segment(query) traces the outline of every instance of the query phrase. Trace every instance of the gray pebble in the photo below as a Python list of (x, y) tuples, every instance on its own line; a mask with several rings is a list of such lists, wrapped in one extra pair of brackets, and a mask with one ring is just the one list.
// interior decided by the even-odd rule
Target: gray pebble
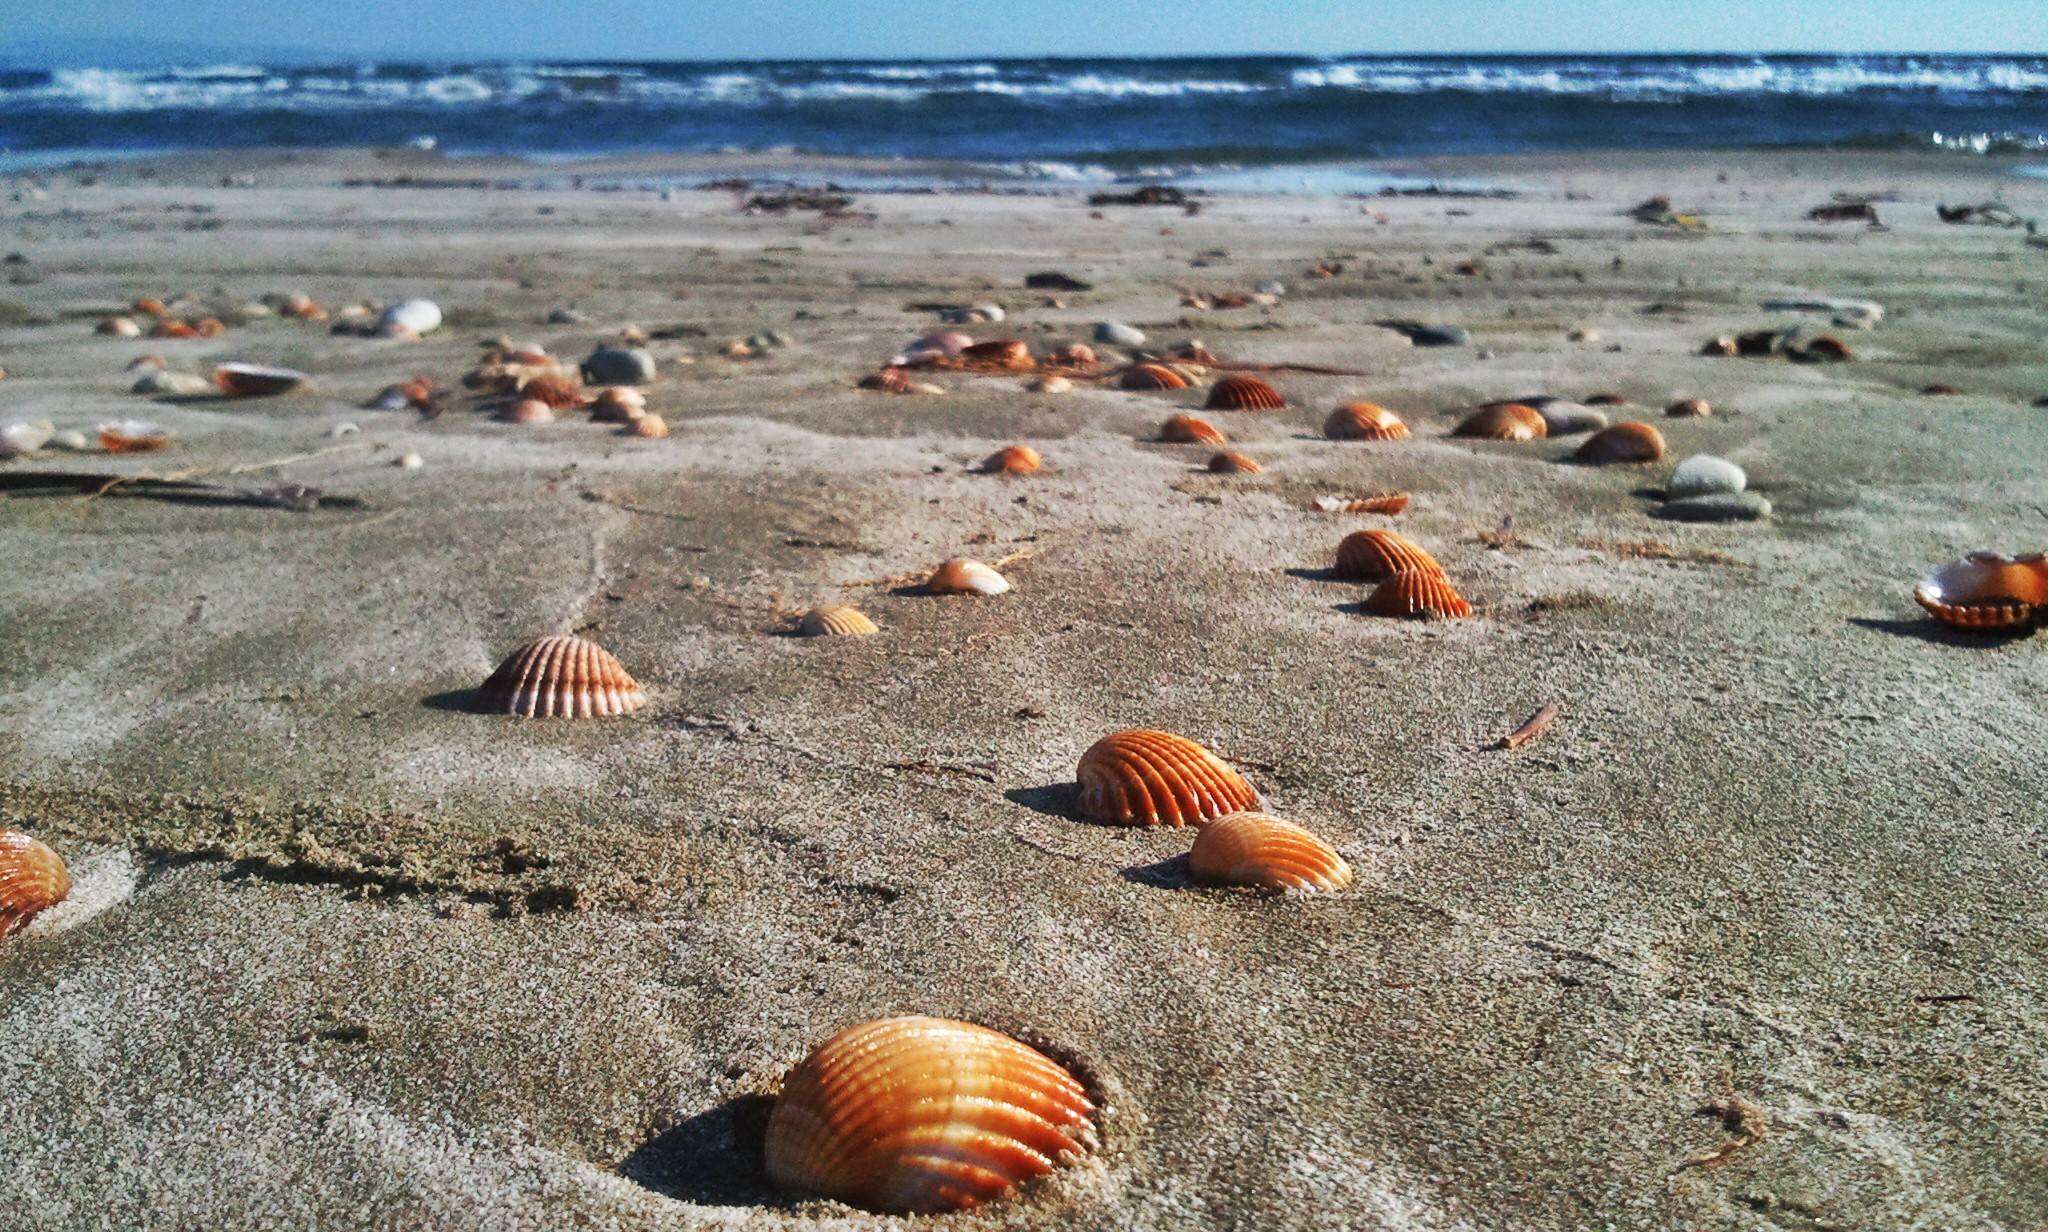
[(1657, 512), (1657, 516), (1671, 520), (1687, 522), (1732, 522), (1755, 521), (1767, 518), (1772, 514), (1771, 502), (1757, 493), (1719, 493), (1667, 501)]
[(1094, 330), (1094, 341), (1101, 342), (1127, 348), (1142, 346), (1148, 338), (1142, 331), (1117, 321), (1105, 321), (1097, 324)]
[(1717, 457), (1703, 454), (1688, 458), (1673, 470), (1665, 490), (1670, 499), (1679, 499), (1715, 494), (1739, 494), (1747, 487), (1747, 475), (1740, 466)]

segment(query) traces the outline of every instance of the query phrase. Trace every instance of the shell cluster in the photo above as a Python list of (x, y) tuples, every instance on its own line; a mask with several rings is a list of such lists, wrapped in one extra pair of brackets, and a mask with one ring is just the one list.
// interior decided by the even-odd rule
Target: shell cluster
[(1341, 890), (1353, 882), (1352, 868), (1333, 848), (1300, 825), (1253, 810), (1226, 815), (1203, 827), (1194, 842), (1190, 856), (1190, 870), (1196, 880), (1212, 884), (1249, 886), (1268, 890), (1312, 892)]
[(1082, 755), (1077, 772), (1079, 810), (1088, 818), (1117, 824), (1176, 827), (1203, 824), (1230, 813), (1257, 808), (1259, 795), (1236, 770), (1192, 739), (1153, 729), (1128, 729), (1101, 738)]
[(1978, 552), (1932, 571), (1919, 582), (1914, 591), (1915, 601), (1933, 617), (1957, 629), (1982, 633), (2009, 633), (2027, 630), (2048, 610), (2048, 558), (2039, 553), (2017, 556)]
[(1222, 377), (1212, 386), (1205, 409), (1220, 410), (1270, 411), (1285, 409), (1288, 405), (1283, 396), (1269, 384), (1260, 378), (1239, 374)]
[(65, 900), (73, 887), (63, 859), (48, 846), (24, 833), (0, 828), (0, 938), (5, 938), (25, 928), (37, 915)]
[(580, 637), (562, 635), (541, 638), (511, 655), (493, 673), (480, 689), (479, 704), (485, 711), (528, 717), (606, 717), (630, 713), (647, 703), (646, 694), (612, 654), (596, 644)]

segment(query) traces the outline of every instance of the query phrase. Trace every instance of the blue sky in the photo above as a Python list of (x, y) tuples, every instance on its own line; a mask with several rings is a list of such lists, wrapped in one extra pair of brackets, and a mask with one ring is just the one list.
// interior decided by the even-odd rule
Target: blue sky
[(2048, 53), (2048, 0), (1321, 0), (722, 0), (597, 0), (521, 3), (502, 0), (0, 0), (0, 46), (78, 39), (117, 39), (128, 47), (147, 48), (151, 33), (190, 44), (290, 47), (343, 55), (598, 58), (773, 58), (1114, 54), (1118, 55), (1552, 50), (1902, 50)]

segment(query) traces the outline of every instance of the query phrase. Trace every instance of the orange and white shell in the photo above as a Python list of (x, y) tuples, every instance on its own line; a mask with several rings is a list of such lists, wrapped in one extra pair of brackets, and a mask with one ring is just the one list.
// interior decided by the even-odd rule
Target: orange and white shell
[(896, 394), (909, 393), (910, 379), (902, 367), (893, 365), (881, 369), (861, 379), (857, 386), (861, 389)]
[(129, 338), (138, 337), (142, 332), (139, 324), (132, 319), (124, 316), (114, 316), (101, 319), (94, 328), (98, 335)]
[(583, 638), (563, 635), (541, 638), (518, 651), (502, 663), (480, 689), (480, 705), (489, 712), (532, 717), (605, 717), (625, 714), (640, 708), (649, 699), (612, 653)]
[(531, 425), (554, 423), (556, 417), (548, 404), (537, 399), (521, 399), (505, 408), (499, 415), (500, 420), (504, 422)]
[(1206, 421), (1196, 416), (1184, 413), (1176, 413), (1161, 426), (1159, 438), (1162, 442), (1177, 443), (1194, 443), (1220, 446), (1228, 443), (1225, 435), (1218, 429)]
[(1224, 450), (1213, 455), (1208, 464), (1210, 472), (1232, 474), (1250, 474), (1262, 472), (1264, 468), (1256, 460), (1241, 452), (1230, 450)]
[(50, 847), (27, 835), (14, 830), (0, 829), (0, 939), (22, 930), (41, 912), (63, 901), (70, 893), (72, 883), (64, 862)]
[(580, 384), (568, 378), (557, 375), (542, 375), (526, 381), (520, 387), (519, 392), (524, 398), (538, 400), (557, 410), (579, 407), (585, 404), (586, 397)]
[(1281, 394), (1264, 380), (1252, 376), (1237, 374), (1223, 377), (1212, 386), (1205, 409), (1218, 410), (1242, 410), (1263, 411), (1284, 409), (1288, 406)]
[(1070, 343), (1057, 348), (1047, 356), (1047, 362), (1052, 365), (1077, 368), (1092, 368), (1098, 363), (1098, 355), (1091, 346), (1078, 343)]
[(992, 596), (1004, 594), (1011, 589), (1011, 584), (997, 571), (984, 563), (970, 558), (956, 557), (947, 560), (934, 570), (926, 584), (927, 591), (934, 594), (969, 594)]
[(1368, 402), (1359, 402), (1338, 408), (1326, 419), (1323, 430), (1326, 437), (1333, 440), (1388, 441), (1408, 439), (1412, 434), (1406, 424), (1389, 410)]
[(1668, 418), (1710, 417), (1713, 413), (1711, 405), (1708, 401), (1698, 398), (1678, 400), (1667, 407), (1665, 413)]
[(1443, 575), (1442, 567), (1431, 554), (1399, 532), (1381, 529), (1367, 529), (1353, 532), (1340, 541), (1336, 553), (1334, 572), (1340, 578), (1359, 581), (1378, 582), (1405, 570), (1418, 570)]
[(1596, 432), (1581, 445), (1574, 456), (1578, 461), (1595, 464), (1655, 462), (1665, 454), (1665, 443), (1660, 432), (1654, 426), (1638, 421), (1625, 421)]
[(613, 386), (600, 390), (592, 401), (592, 421), (624, 424), (640, 418), (645, 414), (646, 396), (636, 388)]
[(1127, 825), (1199, 826), (1231, 813), (1256, 808), (1260, 802), (1257, 792), (1236, 770), (1201, 745), (1180, 735), (1149, 729), (1129, 729), (1102, 738), (1084, 753), (1078, 765), (1079, 808), (1083, 815), (1096, 820)]
[(765, 1134), (765, 1171), (774, 1184), (881, 1213), (933, 1213), (976, 1207), (1095, 1148), (1094, 1106), (1081, 1082), (1055, 1060), (1008, 1036), (966, 1022), (907, 1015), (860, 1024), (835, 1035), (787, 1074)]
[(799, 620), (798, 633), (805, 637), (827, 636), (850, 637), (869, 636), (879, 633), (879, 628), (863, 613), (852, 606), (839, 605), (811, 609)]
[(1188, 388), (1190, 382), (1173, 368), (1158, 364), (1139, 364), (1125, 371), (1120, 380), (1120, 387), (1125, 390), (1138, 391), (1179, 390)]
[(166, 447), (171, 439), (168, 431), (156, 425), (137, 420), (125, 420), (97, 425), (97, 435), (102, 448), (110, 453), (152, 452)]
[(212, 382), (225, 394), (235, 397), (263, 397), (280, 395), (303, 387), (310, 380), (305, 373), (286, 368), (240, 363), (227, 363), (216, 366)]
[(1411, 494), (1404, 492), (1388, 492), (1359, 497), (1317, 497), (1311, 504), (1318, 511), (1336, 513), (1367, 513), (1393, 516), (1404, 512), (1411, 502)]
[(626, 429), (631, 435), (646, 439), (661, 439), (669, 436), (669, 429), (664, 419), (656, 414), (648, 413), (634, 419)]
[(1930, 615), (1955, 628), (1979, 632), (2012, 632), (2028, 627), (2048, 609), (2048, 559), (2037, 553), (2013, 558), (1983, 551), (1932, 571), (1917, 584), (1913, 597)]
[(961, 358), (972, 364), (1014, 370), (1028, 370), (1036, 366), (1026, 343), (1018, 340), (997, 340), (969, 345), (961, 353)]
[(1361, 608), (1368, 614), (1388, 617), (1433, 620), (1457, 620), (1471, 617), (1473, 610), (1470, 604), (1458, 594), (1441, 572), (1417, 569), (1399, 571), (1383, 581), (1365, 601)]
[(1042, 456), (1032, 447), (1020, 444), (1005, 447), (983, 461), (980, 469), (987, 473), (1022, 476), (1037, 472), (1043, 466)]
[(1519, 403), (1496, 403), (1480, 407), (1460, 423), (1453, 431), (1453, 436), (1516, 442), (1525, 442), (1546, 437), (1548, 433), (1547, 423), (1536, 409)]
[(1189, 860), (1190, 871), (1197, 881), (1213, 884), (1250, 886), (1270, 890), (1311, 892), (1342, 890), (1354, 881), (1351, 867), (1333, 848), (1299, 825), (1253, 810), (1223, 816), (1202, 829), (1194, 841)]

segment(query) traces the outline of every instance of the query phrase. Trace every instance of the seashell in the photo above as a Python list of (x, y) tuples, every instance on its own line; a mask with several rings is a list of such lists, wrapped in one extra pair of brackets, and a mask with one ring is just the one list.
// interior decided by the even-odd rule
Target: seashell
[(1286, 409), (1287, 402), (1271, 385), (1256, 377), (1237, 374), (1224, 377), (1213, 386), (1205, 406), (1212, 410), (1249, 410), (1258, 411)]
[(1191, 382), (1172, 368), (1157, 364), (1138, 364), (1125, 371), (1120, 380), (1120, 387), (1125, 390), (1140, 391), (1178, 390), (1188, 388)]
[(181, 321), (166, 319), (160, 319), (150, 332), (151, 337), (165, 339), (191, 339), (199, 337), (197, 331), (190, 325)]
[(54, 426), (45, 421), (33, 422), (11, 422), (0, 425), (0, 460), (32, 454), (43, 448), (55, 434)]
[(983, 472), (1022, 476), (1034, 473), (1042, 467), (1042, 459), (1038, 451), (1027, 445), (1019, 445), (1006, 447), (984, 460), (980, 468)]
[(1846, 362), (1853, 358), (1853, 354), (1848, 346), (1839, 340), (1829, 336), (1821, 336), (1810, 341), (1797, 352), (1797, 357), (1808, 362)]
[(1321, 512), (1342, 513), (1368, 513), (1392, 516), (1405, 512), (1411, 501), (1411, 494), (1403, 492), (1390, 492), (1355, 498), (1331, 497), (1317, 497), (1312, 503), (1313, 507)]
[(877, 634), (880, 630), (867, 616), (854, 607), (843, 605), (813, 609), (805, 613), (799, 622), (798, 631), (801, 636), (867, 636)]
[(1098, 362), (1098, 356), (1093, 348), (1085, 344), (1073, 343), (1058, 347), (1047, 356), (1047, 362), (1059, 366), (1081, 368), (1093, 368)]
[(141, 421), (128, 420), (101, 424), (96, 428), (101, 447), (109, 453), (150, 452), (165, 448), (169, 442), (169, 433), (158, 426)]
[(567, 377), (558, 375), (538, 376), (527, 381), (518, 390), (525, 398), (539, 400), (557, 410), (575, 408), (584, 405), (586, 398), (579, 383)]
[(1032, 392), (1051, 394), (1070, 392), (1073, 388), (1073, 382), (1064, 376), (1053, 375), (1036, 378), (1026, 387)]
[(48, 846), (24, 833), (0, 828), (0, 939), (22, 930), (41, 912), (64, 901), (71, 891), (72, 883), (63, 860)]
[(1170, 353), (1173, 359), (1215, 368), (1222, 360), (1201, 342), (1192, 340), (1172, 349)]
[(1004, 594), (1011, 589), (1011, 584), (997, 571), (977, 560), (961, 557), (949, 559), (936, 568), (927, 581), (926, 588), (930, 594), (969, 594), (992, 596)]
[(1407, 569), (1394, 574), (1381, 583), (1362, 605), (1362, 610), (1371, 615), (1432, 620), (1457, 620), (1471, 617), (1473, 609), (1455, 590), (1441, 572), (1422, 569)]
[(1326, 419), (1323, 429), (1325, 436), (1332, 440), (1385, 441), (1408, 439), (1412, 434), (1406, 424), (1391, 412), (1370, 402), (1359, 402), (1338, 408)]
[(1337, 576), (1349, 580), (1378, 582), (1404, 571), (1432, 572), (1441, 575), (1445, 572), (1433, 556), (1399, 532), (1380, 529), (1368, 529), (1349, 533), (1337, 547), (1334, 571)]
[(215, 391), (216, 387), (206, 378), (195, 374), (157, 370), (149, 370), (136, 380), (132, 388), (133, 393), (145, 395), (197, 396)]
[(1353, 882), (1352, 868), (1333, 848), (1299, 825), (1254, 810), (1223, 816), (1202, 829), (1194, 841), (1188, 867), (1196, 880), (1208, 883), (1308, 892), (1341, 890)]
[(1559, 399), (1546, 398), (1539, 402), (1524, 401), (1525, 405), (1534, 406), (1545, 421), (1548, 436), (1555, 437), (1599, 430), (1609, 425), (1607, 414), (1586, 405)]
[(532, 366), (548, 366), (555, 362), (540, 344), (524, 344), (526, 345), (505, 348), (500, 358), (502, 362), (513, 364)]
[(626, 430), (632, 435), (646, 439), (663, 439), (669, 435), (669, 430), (664, 419), (657, 414), (648, 413), (632, 421)]
[(1021, 371), (1028, 371), (1036, 366), (1028, 347), (1024, 342), (1016, 340), (997, 340), (967, 346), (959, 357), (973, 365)]
[(1713, 413), (1711, 404), (1704, 399), (1692, 398), (1678, 401), (1671, 404), (1665, 410), (1666, 416), (1671, 418), (1710, 417)]
[(932, 359), (940, 357), (957, 357), (974, 343), (970, 335), (956, 331), (944, 331), (921, 338), (907, 347), (897, 362), (911, 364), (929, 363)]
[(1591, 395), (1584, 399), (1584, 405), (1596, 407), (1605, 406), (1618, 406), (1627, 405), (1627, 399), (1620, 394), (1609, 391), (1596, 393)]
[(506, 659), (482, 685), (478, 704), (487, 712), (532, 717), (566, 717), (583, 718), (622, 715), (641, 708), (648, 698), (611, 652), (583, 638), (563, 635), (540, 638)]
[(536, 399), (522, 399), (505, 407), (498, 416), (501, 422), (530, 425), (554, 423), (556, 417), (548, 404)]
[(928, 382), (914, 382), (909, 387), (907, 392), (916, 395), (941, 395), (949, 392), (944, 386)]
[(1212, 425), (1199, 417), (1184, 413), (1177, 413), (1169, 418), (1161, 427), (1159, 439), (1163, 442), (1178, 443), (1195, 443), (1221, 446), (1227, 443), (1225, 435)]
[(384, 337), (409, 337), (412, 341), (441, 327), (444, 318), (442, 310), (435, 302), (425, 299), (411, 299), (394, 304), (384, 310), (377, 320), (377, 333)]
[(1735, 357), (1738, 353), (1738, 342), (1733, 336), (1720, 336), (1710, 340), (1702, 346), (1699, 355), (1706, 357)]
[(864, 377), (858, 382), (857, 387), (864, 390), (901, 394), (908, 392), (910, 383), (909, 378), (902, 367), (893, 365), (879, 370)]
[(1548, 425), (1542, 414), (1533, 408), (1519, 403), (1493, 403), (1481, 407), (1465, 418), (1453, 431), (1454, 436), (1468, 438), (1516, 442), (1524, 442), (1548, 437)]
[(1582, 444), (1573, 457), (1579, 461), (1594, 464), (1653, 462), (1661, 458), (1666, 450), (1662, 435), (1651, 425), (1637, 421), (1624, 421), (1595, 433)]
[(140, 336), (142, 332), (140, 325), (131, 318), (124, 316), (112, 316), (101, 319), (95, 326), (95, 333), (104, 336), (131, 338)]
[(154, 354), (146, 354), (133, 359), (123, 367), (123, 373), (134, 373), (146, 370), (162, 371), (168, 367), (168, 363), (162, 356)]
[(212, 338), (220, 336), (226, 332), (226, 326), (218, 318), (206, 317), (192, 323), (195, 336), (202, 338)]
[(1228, 814), (1259, 807), (1259, 795), (1232, 767), (1199, 744), (1182, 736), (1151, 729), (1128, 729), (1103, 737), (1082, 754), (1077, 771), (1079, 812), (1091, 819), (1119, 824), (1139, 825), (1200, 826)]
[(68, 429), (54, 432), (47, 443), (52, 447), (70, 452), (85, 452), (91, 445), (83, 432), (73, 429)]
[(832, 1198), (869, 1210), (893, 1213), (933, 1213), (976, 1207), (1095, 1148), (1094, 1106), (1081, 1082), (1055, 1060), (1008, 1036), (968, 1023), (919, 1015), (871, 1021), (839, 1032), (788, 1073), (768, 1123), (764, 1142), (766, 1175), (778, 1186)]
[(2048, 559), (2037, 553), (2012, 558), (1988, 552), (1975, 552), (1956, 562), (1934, 570), (1921, 580), (1914, 591), (1915, 601), (1937, 619), (1953, 627), (1976, 632), (2010, 632), (2028, 627), (2048, 606)]
[(214, 384), (229, 397), (265, 397), (282, 395), (305, 386), (310, 378), (304, 373), (281, 367), (271, 367), (241, 363), (228, 363), (217, 366), (213, 375)]
[(132, 310), (143, 315), (161, 318), (167, 314), (168, 308), (161, 300), (153, 297), (144, 297), (136, 300), (131, 306)]
[(404, 409), (409, 403), (407, 391), (403, 385), (393, 385), (385, 388), (364, 405), (364, 409), (371, 409), (383, 411), (392, 411)]
[(593, 422), (629, 424), (645, 415), (645, 396), (636, 389), (620, 387), (606, 387), (592, 400)]
[(344, 421), (334, 425), (328, 432), (328, 436), (332, 439), (339, 439), (358, 434), (360, 430), (359, 426), (352, 422)]
[(1261, 473), (1264, 468), (1255, 460), (1241, 452), (1226, 450), (1214, 454), (1208, 464), (1208, 470), (1218, 473)]

